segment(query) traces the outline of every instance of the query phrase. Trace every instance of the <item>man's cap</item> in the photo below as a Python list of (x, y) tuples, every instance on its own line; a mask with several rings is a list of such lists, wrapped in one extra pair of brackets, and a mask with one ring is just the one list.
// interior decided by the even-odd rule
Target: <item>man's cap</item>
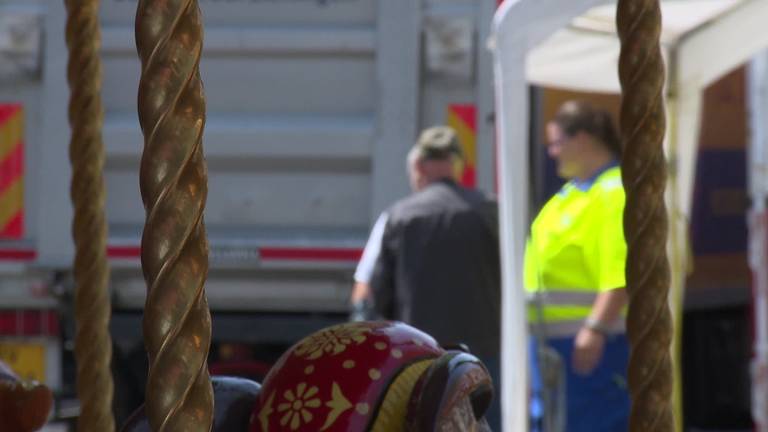
[(453, 128), (446, 126), (435, 126), (427, 129), (422, 132), (417, 141), (416, 147), (420, 148), (423, 153), (425, 158), (445, 158), (451, 155), (462, 157), (462, 153), (457, 134)]

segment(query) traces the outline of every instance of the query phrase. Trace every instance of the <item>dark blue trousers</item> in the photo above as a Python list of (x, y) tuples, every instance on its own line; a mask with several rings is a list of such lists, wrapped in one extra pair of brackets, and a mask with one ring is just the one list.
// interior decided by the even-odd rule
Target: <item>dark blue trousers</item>
[[(626, 381), (626, 371), (628, 359), (628, 343), (624, 334), (609, 337), (606, 341), (605, 349), (603, 357), (593, 373), (587, 376), (577, 375), (571, 366), (574, 337), (549, 339), (548, 344), (562, 356), (566, 370), (567, 413), (566, 424), (566, 432), (618, 432), (627, 430), (630, 404)], [(529, 346), (531, 369), (531, 383), (532, 399), (530, 404), (531, 432), (548, 432), (541, 430), (541, 420), (544, 414), (544, 408), (541, 402), (542, 383), (536, 357), (535, 342), (532, 338)]]

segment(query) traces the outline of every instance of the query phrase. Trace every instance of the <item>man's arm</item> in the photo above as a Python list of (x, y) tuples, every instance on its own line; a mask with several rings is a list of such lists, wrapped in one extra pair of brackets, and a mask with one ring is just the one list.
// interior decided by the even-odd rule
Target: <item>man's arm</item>
[(373, 302), (370, 284), (376, 262), (380, 253), (383, 234), (387, 219), (387, 213), (383, 211), (378, 218), (371, 231), (360, 260), (354, 274), (354, 283), (350, 298), (350, 305), (351, 309), (350, 318), (351, 321), (360, 321), (374, 318), (372, 317), (372, 303)]
[(385, 227), (388, 216), (386, 212), (382, 212), (376, 221), (370, 233), (361, 257), (354, 274), (354, 284), (350, 299), (350, 303), (354, 304), (371, 298), (370, 287), (370, 283), (373, 273), (375, 264), (379, 256)]
[(373, 298), (374, 308), (377, 314), (384, 319), (395, 319), (395, 271), (396, 261), (392, 244), (393, 230), (391, 224), (387, 222), (383, 235), (380, 253), (375, 265), (370, 285)]

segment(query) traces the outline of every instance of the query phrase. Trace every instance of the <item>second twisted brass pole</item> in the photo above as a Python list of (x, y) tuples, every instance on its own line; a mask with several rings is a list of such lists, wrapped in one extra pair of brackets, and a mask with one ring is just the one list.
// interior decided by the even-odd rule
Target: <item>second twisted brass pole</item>
[(148, 291), (144, 319), (144, 338), (150, 361), (146, 395), (146, 410), (152, 431), (211, 431), (213, 398), (207, 367), (207, 357), (211, 339), (211, 321), (204, 289), (208, 268), (208, 250), (203, 215), (207, 194), (207, 176), (202, 147), (202, 138), (205, 121), (205, 103), (199, 68), (203, 36), (201, 14), (197, 0), (140, 0), (138, 6), (136, 20), (136, 43), (142, 66), (139, 88), (139, 119), (144, 136), (144, 151), (141, 162), (140, 188), (147, 215), (142, 241), (141, 260)]
[(115, 428), (112, 412), (113, 382), (111, 372), (112, 342), (109, 331), (111, 310), (108, 288), (110, 274), (106, 255), (107, 237), (107, 225), (105, 217), (105, 188), (103, 176), (104, 148), (101, 133), (103, 118), (101, 95), (102, 72), (99, 54), (100, 36), (98, 18), (99, 0), (66, 0), (67, 15), (66, 40), (69, 52), (67, 74), (71, 93), (69, 105), (69, 121), (71, 126), (70, 157), (72, 167), (71, 198), (74, 206), (73, 237), (76, 248), (74, 265), (76, 330), (75, 341), (75, 354), (77, 365), (77, 392), (82, 408), (77, 427), (82, 432), (112, 432)]
[(663, 143), (665, 132), (665, 115), (663, 103), (664, 65), (660, 49), (661, 15), (659, 0), (619, 0), (617, 12), (617, 25), (621, 43), (619, 73), (623, 94), (621, 106), (621, 126), (625, 147), (622, 163), (623, 180), (627, 195), (624, 219), (625, 234), (628, 246), (627, 268), (627, 289), (630, 299), (627, 320), (627, 333), (631, 346), (628, 376), (632, 405), (630, 417), (630, 432), (672, 432), (674, 428), (671, 402), (673, 383), (672, 364), (670, 354), (672, 335), (672, 320), (668, 305), (670, 270), (666, 252), (668, 225), (664, 199), (666, 171)]

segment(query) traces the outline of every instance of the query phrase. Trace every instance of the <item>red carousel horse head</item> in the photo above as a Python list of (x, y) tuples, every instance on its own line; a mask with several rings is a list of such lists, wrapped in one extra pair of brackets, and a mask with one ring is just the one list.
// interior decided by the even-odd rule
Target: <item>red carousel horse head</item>
[[(429, 336), (405, 324), (392, 322), (362, 322), (343, 324), (323, 329), (305, 338), (285, 352), (268, 374), (262, 386), (244, 379), (212, 377), (215, 403), (213, 432), (307, 432), (488, 431), (483, 415), (490, 404), (493, 394), (491, 380), (484, 366), (474, 357), (461, 350), (444, 350)], [(150, 430), (144, 412), (141, 408), (123, 428), (123, 432), (142, 432)]]
[(488, 373), (478, 360), (465, 352), (444, 350), (429, 336), (405, 324), (392, 322), (363, 322), (342, 324), (321, 330), (305, 338), (285, 353), (267, 375), (251, 418), (251, 432), (319, 432), (395, 431), (408, 430), (428, 431), (433, 430), (485, 430), (482, 417), (492, 398), (492, 385)]

